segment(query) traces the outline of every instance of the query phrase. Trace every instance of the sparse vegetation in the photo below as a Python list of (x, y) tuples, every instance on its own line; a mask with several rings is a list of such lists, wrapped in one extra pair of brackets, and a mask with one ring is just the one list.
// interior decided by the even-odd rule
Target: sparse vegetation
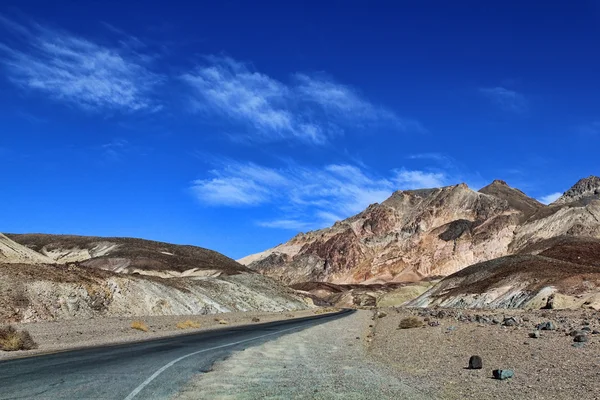
[(181, 322), (177, 323), (176, 327), (179, 329), (196, 329), (201, 327), (201, 324), (199, 323), (188, 319), (188, 320)]
[(5, 351), (30, 350), (37, 348), (37, 345), (32, 338), (28, 331), (24, 330), (18, 331), (12, 326), (8, 326), (6, 327), (0, 328), (0, 350)]
[(149, 331), (149, 327), (142, 321), (138, 320), (131, 322), (131, 328), (134, 329), (139, 330), (144, 332), (148, 332)]
[(399, 328), (400, 329), (406, 329), (422, 327), (423, 326), (423, 322), (420, 318), (412, 316), (404, 318), (400, 321)]

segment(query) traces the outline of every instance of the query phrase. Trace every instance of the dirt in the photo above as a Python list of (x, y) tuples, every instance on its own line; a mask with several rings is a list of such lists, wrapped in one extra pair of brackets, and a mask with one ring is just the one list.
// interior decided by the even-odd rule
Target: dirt
[[(435, 317), (440, 310), (412, 310), (389, 308), (386, 317), (373, 319), (368, 346), (369, 358), (388, 365), (411, 386), (423, 388), (430, 398), (451, 399), (479, 398), (494, 399), (598, 399), (600, 391), (599, 366), (600, 335), (587, 334), (588, 341), (580, 348), (573, 347), (573, 338), (567, 333), (586, 326), (591, 330), (600, 329), (600, 313), (589, 311), (564, 311), (544, 310), (527, 312), (520, 310), (481, 310), (476, 312), (461, 310), (444, 310), (448, 315), (443, 318)], [(398, 329), (401, 320), (408, 316), (417, 316), (423, 320), (427, 317), (424, 328)], [(559, 328), (553, 331), (540, 330), (540, 338), (530, 338), (528, 334), (535, 330), (536, 323), (551, 321)], [(514, 377), (503, 382), (492, 378), (492, 369), (514, 369)], [(476, 370), (467, 369), (469, 359), (473, 354), (483, 358), (483, 369)], [(502, 326), (503, 318), (513, 316), (519, 321), (516, 327)], [(488, 322), (475, 322), (476, 315), (487, 318)], [(499, 324), (492, 323), (493, 318), (499, 320)]]

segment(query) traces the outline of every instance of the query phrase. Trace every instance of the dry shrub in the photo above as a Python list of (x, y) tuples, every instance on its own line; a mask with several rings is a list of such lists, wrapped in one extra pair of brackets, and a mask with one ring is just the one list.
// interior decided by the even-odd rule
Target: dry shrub
[(201, 324), (197, 322), (191, 320), (187, 320), (182, 322), (177, 323), (176, 327), (179, 329), (185, 329), (192, 328), (196, 329), (201, 327)]
[(149, 327), (142, 321), (138, 320), (131, 322), (131, 328), (134, 329), (139, 330), (144, 332), (148, 332), (149, 331)]
[(399, 329), (405, 329), (422, 327), (423, 325), (423, 321), (417, 317), (412, 316), (410, 317), (406, 317), (401, 320), (399, 325)]
[(17, 331), (13, 326), (8, 326), (0, 329), (0, 350), (6, 351), (29, 350), (37, 348), (37, 344), (33, 340), (29, 332), (25, 330), (21, 331)]

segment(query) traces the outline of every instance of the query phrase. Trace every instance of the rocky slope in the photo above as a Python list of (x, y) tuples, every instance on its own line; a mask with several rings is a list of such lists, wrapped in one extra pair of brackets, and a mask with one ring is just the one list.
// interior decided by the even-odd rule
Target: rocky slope
[(311, 281), (320, 281), (344, 284), (355, 283), (410, 282), (430, 277), (448, 275), (476, 262), (488, 260), (508, 254), (516, 229), (526, 220), (545, 206), (500, 181), (496, 181), (478, 192), (472, 190), (464, 184), (440, 188), (396, 192), (383, 203), (371, 205), (362, 213), (337, 223), (333, 227), (298, 235), (288, 242), (267, 251), (238, 260), (251, 268), (289, 284)]
[(575, 308), (582, 307), (600, 309), (600, 240), (591, 238), (578, 238), (565, 236), (552, 239), (534, 244), (517, 254), (499, 258), (470, 266), (445, 278), (430, 290), (407, 304), (411, 306), (424, 307), (435, 306), (468, 308)]
[[(371, 205), (362, 213), (337, 223), (333, 227), (298, 235), (288, 242), (261, 253), (243, 258), (241, 262), (262, 273), (298, 287), (304, 282), (326, 282), (338, 284), (362, 284), (424, 282), (438, 277), (449, 276), (422, 296), (412, 305), (438, 305), (468, 307), (536, 307), (549, 296), (574, 296), (573, 288), (580, 292), (582, 301), (561, 299), (563, 304), (582, 305), (588, 301), (596, 305), (596, 264), (573, 259), (574, 255), (588, 252), (600, 237), (600, 178), (592, 176), (579, 181), (552, 205), (545, 206), (502, 181), (496, 181), (476, 192), (463, 184), (435, 189), (396, 192), (383, 203)], [(365, 294), (374, 295), (378, 293), (365, 286), (363, 290), (351, 287), (346, 295), (360, 303)], [(399, 298), (405, 298), (412, 289), (403, 287), (398, 293)], [(344, 296), (332, 292), (327, 296), (335, 300)], [(580, 285), (582, 276), (586, 277), (587, 290)], [(571, 259), (563, 259), (562, 251), (571, 255)]]
[(137, 239), (42, 235), (9, 235), (0, 237), (3, 257), (0, 263), (0, 321), (17, 322), (113, 316), (208, 314), (235, 311), (274, 311), (306, 309), (312, 303), (303, 295), (251, 270), (216, 252), (192, 246), (180, 246)]

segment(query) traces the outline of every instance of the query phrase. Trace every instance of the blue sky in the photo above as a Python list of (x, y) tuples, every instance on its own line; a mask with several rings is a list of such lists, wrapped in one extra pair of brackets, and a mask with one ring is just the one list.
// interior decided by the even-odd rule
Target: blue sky
[(293, 1), (148, 2), (143, 5), (112, 1), (61, 2), (9, 0), (0, 4), (0, 154), (5, 169), (0, 176), (2, 220), (1, 231), (63, 233), (110, 236), (132, 236), (211, 248), (236, 258), (282, 243), (298, 232), (327, 226), (389, 196), (395, 190), (465, 183), (476, 189), (498, 178), (536, 198), (549, 201), (583, 177), (599, 173), (597, 149), (600, 141), (600, 58), (597, 53), (600, 30), (600, 3), (596, 1), (513, 2)]

